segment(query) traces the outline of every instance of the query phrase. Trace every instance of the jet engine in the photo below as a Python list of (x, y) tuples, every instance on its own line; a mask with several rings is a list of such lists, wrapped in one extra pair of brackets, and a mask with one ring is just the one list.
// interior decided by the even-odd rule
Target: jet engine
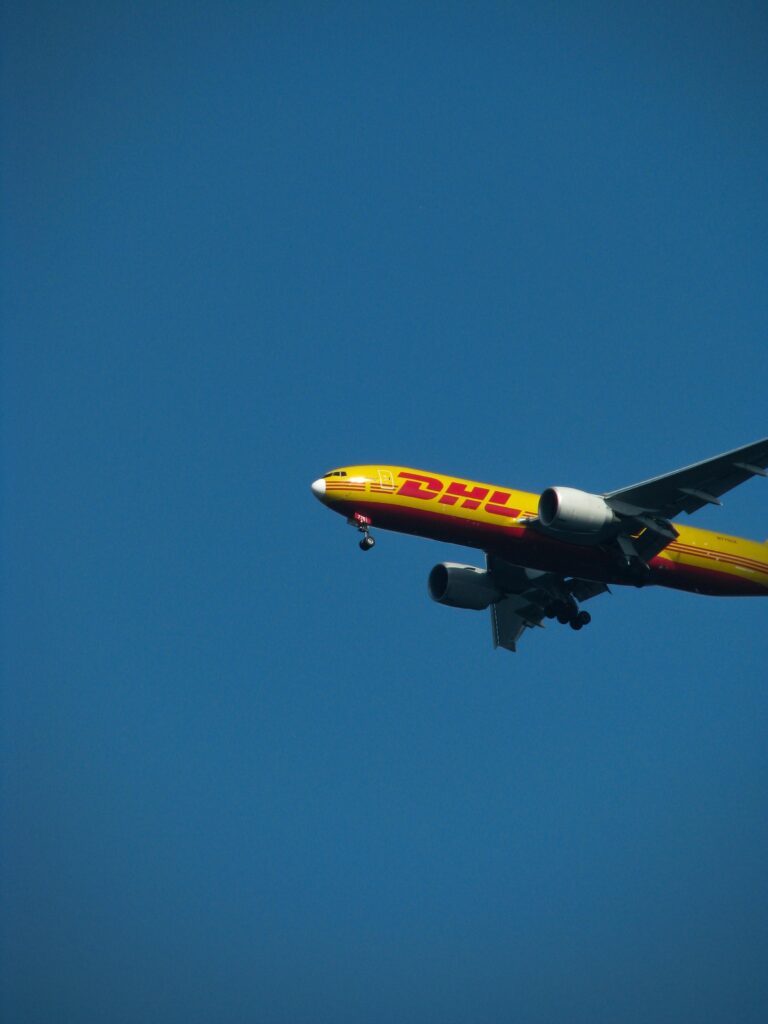
[(431, 570), (428, 580), (428, 588), (431, 598), (439, 603), (465, 609), (482, 610), (500, 599), (503, 595), (496, 585), (492, 575), (488, 570), (468, 565), (453, 563), (440, 563)]
[(619, 521), (618, 517), (601, 496), (566, 487), (550, 487), (541, 494), (538, 507), (539, 521), (544, 528), (554, 533), (569, 535), (574, 539), (595, 543), (601, 540), (605, 535), (606, 528)]

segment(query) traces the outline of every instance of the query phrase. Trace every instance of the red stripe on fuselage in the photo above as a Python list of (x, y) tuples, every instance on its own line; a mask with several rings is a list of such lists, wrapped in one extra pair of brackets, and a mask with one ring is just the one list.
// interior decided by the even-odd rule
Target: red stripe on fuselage
[[(614, 554), (603, 547), (572, 544), (555, 539), (523, 526), (489, 523), (453, 515), (449, 512), (408, 506), (355, 500), (353, 509), (371, 518), (373, 526), (475, 548), (498, 555), (512, 563), (535, 569), (604, 582), (627, 585), (635, 583)], [(705, 569), (683, 564), (662, 555), (651, 560), (649, 583), (707, 594), (729, 596), (768, 595), (768, 586), (736, 575), (726, 570)], [(345, 502), (334, 511), (349, 516), (349, 502)], [(693, 549), (692, 554), (701, 554), (701, 549)]]
[(768, 562), (763, 562), (728, 551), (716, 551), (709, 548), (702, 548), (678, 542), (673, 542), (664, 550), (675, 551), (734, 565), (768, 574)]
[[(429, 509), (362, 501), (355, 501), (354, 508), (372, 518), (373, 526), (475, 548), (497, 554), (513, 563), (535, 568), (609, 582), (626, 582), (624, 575), (606, 552), (599, 548), (566, 544), (522, 527), (483, 522)], [(337, 510), (342, 514), (349, 514), (342, 508)]]
[(663, 554), (654, 558), (650, 564), (653, 571), (652, 582), (671, 588), (713, 596), (768, 596), (768, 586), (753, 580), (749, 580), (730, 572), (684, 564), (665, 558)]

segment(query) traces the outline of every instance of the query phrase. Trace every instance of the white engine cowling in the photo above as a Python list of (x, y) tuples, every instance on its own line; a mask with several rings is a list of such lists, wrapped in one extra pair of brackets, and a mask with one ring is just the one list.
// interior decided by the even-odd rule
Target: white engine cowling
[(428, 588), (431, 598), (439, 603), (465, 609), (483, 610), (502, 597), (502, 593), (495, 584), (492, 575), (487, 570), (468, 565), (453, 563), (440, 563), (431, 570), (428, 580)]
[(601, 496), (566, 487), (550, 487), (541, 494), (538, 507), (539, 520), (545, 528), (555, 532), (598, 540), (608, 526), (619, 521), (618, 517)]

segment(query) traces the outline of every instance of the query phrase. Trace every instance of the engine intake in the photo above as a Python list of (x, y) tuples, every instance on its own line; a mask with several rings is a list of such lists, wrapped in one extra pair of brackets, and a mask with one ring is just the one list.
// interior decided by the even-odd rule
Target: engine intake
[(503, 595), (496, 585), (492, 575), (488, 570), (457, 563), (440, 563), (431, 570), (428, 580), (428, 589), (431, 598), (439, 603), (465, 609), (482, 610), (500, 599)]
[(619, 521), (617, 516), (601, 496), (566, 487), (550, 487), (541, 494), (538, 507), (539, 520), (545, 528), (552, 531), (576, 536), (596, 542), (604, 535), (606, 528)]

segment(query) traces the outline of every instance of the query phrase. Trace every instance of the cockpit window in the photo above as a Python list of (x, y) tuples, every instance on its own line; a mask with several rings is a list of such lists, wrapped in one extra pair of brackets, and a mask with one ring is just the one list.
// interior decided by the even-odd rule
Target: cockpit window
[(346, 477), (348, 472), (341, 470), (337, 471), (333, 471), (325, 474), (323, 478), (336, 477)]

